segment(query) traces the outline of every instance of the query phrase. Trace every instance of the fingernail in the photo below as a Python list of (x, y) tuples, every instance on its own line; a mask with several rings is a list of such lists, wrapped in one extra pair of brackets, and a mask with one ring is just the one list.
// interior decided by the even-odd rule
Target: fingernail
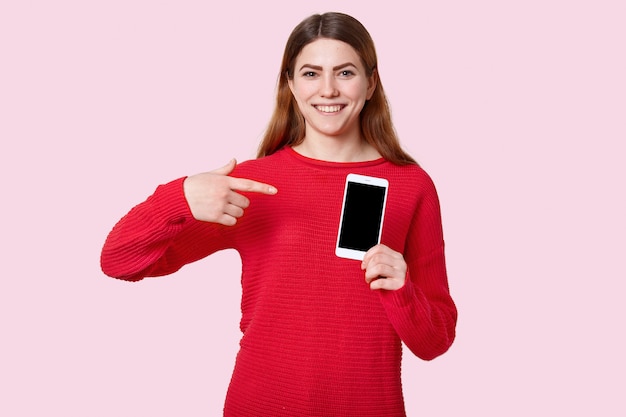
[(269, 193), (274, 194), (278, 193), (277, 192), (277, 189), (275, 187), (271, 186), (269, 188)]

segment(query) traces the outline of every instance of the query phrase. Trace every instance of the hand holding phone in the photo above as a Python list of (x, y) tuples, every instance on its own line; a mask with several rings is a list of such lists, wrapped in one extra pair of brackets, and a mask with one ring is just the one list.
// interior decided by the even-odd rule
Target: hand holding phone
[(395, 251), (383, 244), (378, 244), (372, 248), (366, 253), (361, 265), (361, 269), (365, 271), (365, 280), (372, 290), (396, 290), (402, 288), (405, 284), (407, 276), (407, 265), (402, 253)]

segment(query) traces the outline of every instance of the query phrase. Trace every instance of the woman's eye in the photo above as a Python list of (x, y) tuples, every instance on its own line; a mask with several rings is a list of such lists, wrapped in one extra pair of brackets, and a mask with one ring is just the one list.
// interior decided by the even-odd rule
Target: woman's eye
[(303, 76), (306, 77), (312, 77), (316, 75), (315, 72), (311, 71), (310, 71), (303, 73)]
[(353, 75), (353, 72), (349, 70), (344, 70), (339, 73), (343, 76), (349, 76)]

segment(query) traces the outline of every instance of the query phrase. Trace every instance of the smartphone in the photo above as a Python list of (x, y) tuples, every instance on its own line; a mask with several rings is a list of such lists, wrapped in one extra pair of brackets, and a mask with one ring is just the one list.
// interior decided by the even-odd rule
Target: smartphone
[(355, 174), (347, 174), (344, 191), (342, 208), (335, 252), (338, 257), (358, 260), (362, 260), (366, 252), (372, 247), (380, 243), (382, 229), (388, 189), (388, 183), (386, 179)]

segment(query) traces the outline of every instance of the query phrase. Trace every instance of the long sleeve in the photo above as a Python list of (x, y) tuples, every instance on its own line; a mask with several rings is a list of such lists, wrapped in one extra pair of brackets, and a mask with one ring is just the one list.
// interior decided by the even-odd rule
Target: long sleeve
[(135, 282), (147, 276), (159, 276), (169, 274), (176, 271), (186, 264), (197, 260), (227, 246), (221, 234), (221, 227), (217, 225), (196, 221), (191, 214), (183, 193), (183, 177), (169, 183), (159, 186), (149, 198), (136, 206), (115, 225), (107, 237), (101, 253), (101, 267), (104, 273), (112, 277)]
[(425, 360), (430, 360), (446, 352), (454, 341), (457, 316), (457, 309), (450, 295), (445, 262), (443, 234), (439, 202), (435, 188), (430, 178), (425, 184), (413, 218), (406, 244), (404, 254), (408, 267), (407, 278), (404, 287), (396, 291), (381, 291), (381, 299), (391, 322), (402, 341), (415, 355)]

